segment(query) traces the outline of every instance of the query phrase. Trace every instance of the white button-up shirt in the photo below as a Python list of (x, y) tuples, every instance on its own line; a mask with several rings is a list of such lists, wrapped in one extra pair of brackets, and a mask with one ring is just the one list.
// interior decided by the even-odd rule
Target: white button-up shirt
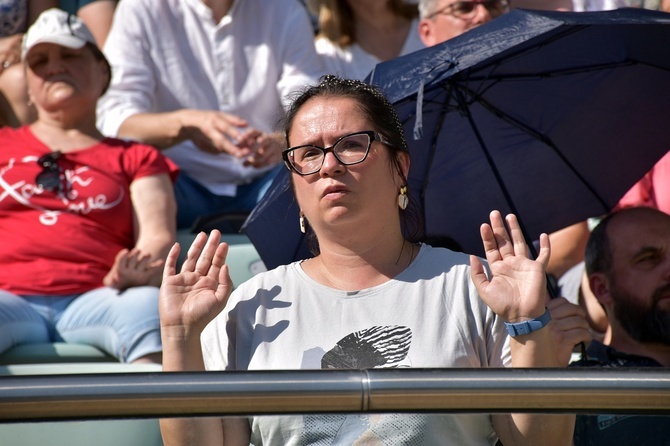
[[(137, 113), (167, 112), (185, 108), (222, 111), (242, 117), (253, 127), (269, 133), (282, 116), (291, 94), (314, 82), (325, 72), (313, 46), (313, 29), (306, 11), (296, 0), (236, 0), (228, 14), (218, 23), (213, 22), (210, 9), (199, 0), (131, 0), (119, 2), (113, 25), (105, 45), (104, 52), (112, 67), (113, 76), (109, 90), (100, 100), (98, 108), (98, 124), (104, 134), (115, 136), (125, 119)], [(201, 151), (189, 140), (163, 151), (183, 170), (218, 195), (235, 195), (237, 185), (248, 182), (267, 170), (243, 166), (242, 161), (227, 154), (212, 154)]]

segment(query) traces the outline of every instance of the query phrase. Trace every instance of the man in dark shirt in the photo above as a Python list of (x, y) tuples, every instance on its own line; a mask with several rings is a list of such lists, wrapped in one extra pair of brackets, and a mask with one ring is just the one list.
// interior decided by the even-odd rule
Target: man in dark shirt
[[(608, 316), (609, 326), (603, 342), (592, 341), (587, 350), (587, 357), (573, 366), (635, 367), (670, 367), (670, 215), (652, 208), (628, 208), (609, 215), (593, 230), (587, 243), (585, 263), (591, 289)], [(578, 417), (575, 432), (575, 446), (608, 444), (670, 445), (670, 419), (666, 417), (595, 414)]]

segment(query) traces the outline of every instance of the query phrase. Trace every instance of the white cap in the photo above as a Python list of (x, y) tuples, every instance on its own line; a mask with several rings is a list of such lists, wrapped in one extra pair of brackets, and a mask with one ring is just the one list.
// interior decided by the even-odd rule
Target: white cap
[(97, 45), (93, 36), (82, 20), (75, 16), (57, 8), (45, 10), (28, 30), (24, 36), (22, 46), (22, 57), (25, 58), (26, 54), (36, 45), (42, 43), (51, 43), (74, 49), (79, 49), (84, 47), (88, 43), (92, 43), (97, 49)]

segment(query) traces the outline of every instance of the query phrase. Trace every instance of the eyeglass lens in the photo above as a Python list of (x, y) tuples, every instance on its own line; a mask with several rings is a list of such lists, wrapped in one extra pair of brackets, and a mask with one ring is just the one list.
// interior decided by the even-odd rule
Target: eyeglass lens
[(289, 159), (293, 167), (301, 174), (307, 174), (317, 172), (321, 167), (325, 158), (325, 153), (330, 150), (341, 163), (345, 165), (349, 165), (362, 162), (366, 158), (371, 142), (370, 134), (364, 133), (344, 136), (333, 146), (329, 148), (322, 148), (314, 146), (302, 146), (294, 149), (289, 152)]
[(502, 14), (507, 11), (508, 2), (503, 0), (484, 0), (482, 1), (463, 1), (452, 3), (448, 9), (454, 15), (460, 17), (472, 16), (476, 10), (478, 5), (482, 4), (494, 18)]
[(61, 191), (62, 187), (61, 169), (57, 161), (60, 156), (60, 152), (53, 152), (39, 158), (37, 162), (43, 169), (36, 177), (36, 184), (41, 187), (41, 188), (50, 192)]

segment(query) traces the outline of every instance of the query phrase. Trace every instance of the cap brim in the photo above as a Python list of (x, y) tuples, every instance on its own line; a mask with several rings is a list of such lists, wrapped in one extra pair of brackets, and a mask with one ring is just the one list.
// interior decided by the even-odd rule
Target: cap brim
[(73, 49), (81, 49), (86, 45), (87, 41), (77, 36), (71, 35), (50, 35), (38, 39), (30, 44), (29, 48), (26, 50), (24, 55), (27, 55), (30, 51), (33, 48), (37, 45), (44, 43), (49, 43), (58, 45)]

